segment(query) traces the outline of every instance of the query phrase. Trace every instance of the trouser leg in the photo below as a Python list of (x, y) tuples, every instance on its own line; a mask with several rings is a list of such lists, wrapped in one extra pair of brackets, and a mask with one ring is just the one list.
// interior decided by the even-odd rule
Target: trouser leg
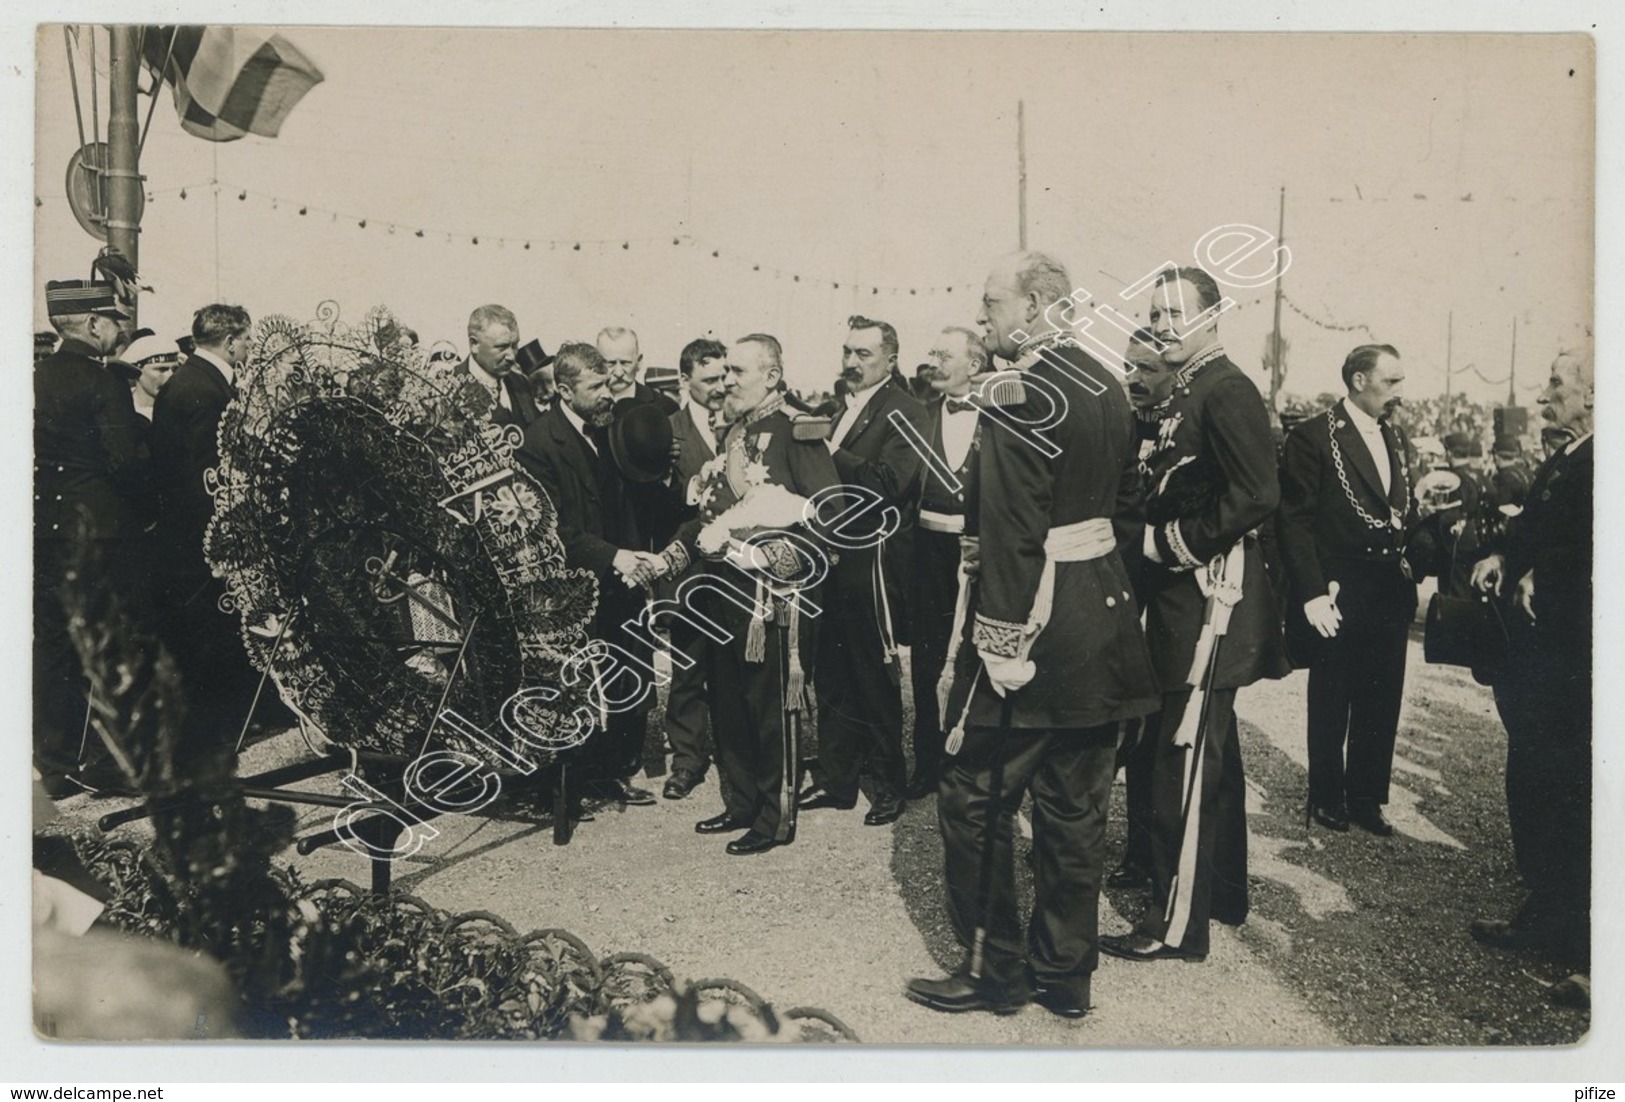
[(758, 750), (750, 713), (749, 686), (742, 641), (737, 639), (708, 649), (708, 693), (713, 734), (725, 811), (732, 819), (749, 823), (757, 817), (758, 787), (755, 780)]
[(1388, 803), (1395, 742), (1402, 703), (1408, 639), (1406, 623), (1377, 623), (1357, 636), (1360, 667), (1351, 674), (1354, 683), (1349, 702), (1348, 744), (1345, 789), (1349, 800), (1372, 800), (1379, 804)]
[[(1196, 747), (1176, 747), (1171, 740), (1192, 697), (1189, 691), (1165, 694), (1161, 716), (1163, 730), (1156, 767), (1156, 824), (1157, 886), (1152, 905), (1140, 923), (1141, 932), (1192, 953), (1205, 954), (1208, 949), (1208, 921), (1212, 907), (1219, 837), (1240, 830), (1245, 853), (1244, 782), (1234, 741), (1233, 709), (1235, 689), (1207, 693), (1205, 736)], [(1243, 867), (1237, 885), (1235, 869), (1224, 870), (1229, 886), (1245, 893), (1245, 871)], [(1186, 800), (1188, 758), (1195, 786)], [(1226, 846), (1226, 860), (1234, 860), (1233, 841)], [(1227, 909), (1237, 904), (1227, 888)]]
[[(668, 690), (664, 727), (672, 752), (671, 767), (673, 772), (686, 771), (703, 777), (710, 764), (706, 683), (706, 650), (713, 644), (702, 634), (679, 621), (672, 625), (670, 636), (672, 648), (672, 679)], [(678, 655), (688, 658), (692, 664), (685, 666)]]
[(1344, 800), (1345, 779), (1344, 748), (1347, 735), (1352, 675), (1359, 658), (1343, 645), (1346, 640), (1321, 640), (1322, 653), (1310, 669), (1307, 693), (1307, 723), (1309, 795), (1314, 802), (1328, 806), (1340, 805)]
[(912, 741), (916, 775), (932, 776), (939, 772), (945, 737), (937, 702), (937, 687), (946, 659), (958, 593), (959, 544), (957, 535), (922, 529), (915, 531), (915, 557), (913, 583), (913, 645), (909, 656), (914, 710)]
[(1117, 737), (1116, 724), (1101, 727), (1051, 732), (1031, 780), (1035, 899), (1027, 940), (1032, 971), (1048, 987), (1069, 988), (1082, 999), (1090, 977), (1098, 965), (1098, 901), (1103, 879), (1106, 826)]
[(1123, 761), (1127, 834), (1123, 863), (1149, 871), (1153, 866), (1152, 845), (1153, 813), (1153, 771), (1156, 758), (1160, 717), (1153, 715), (1127, 721), (1120, 757)]
[[(1017, 729), (1002, 738), (996, 728), (969, 728), (959, 753), (945, 759), (938, 801), (938, 820), (944, 844), (947, 909), (957, 939), (970, 953), (978, 924), (985, 926), (981, 978), (989, 984), (1025, 990), (1025, 947), (1015, 899), (1013, 857), (1013, 825), (1016, 806), (1040, 760), (1045, 733)], [(980, 891), (983, 850), (986, 843), (993, 846), (991, 891), (984, 910)], [(999, 817), (990, 824), (995, 772), (999, 772)], [(994, 768), (1002, 760), (1002, 771)]]
[(825, 786), (838, 795), (856, 795), (860, 769), (866, 760), (878, 787), (901, 794), (906, 784), (906, 769), (901, 740), (901, 689), (888, 672), (884, 650), (867, 604), (860, 601), (845, 602), (844, 595), (839, 595), (824, 615), (834, 617), (829, 624), (819, 624), (818, 670), (819, 726), (819, 775)]
[(774, 624), (767, 629), (764, 659), (760, 664), (746, 663), (747, 706), (755, 744), (755, 773), (752, 779), (756, 810), (752, 826), (757, 832), (785, 842), (795, 835), (796, 803), (800, 754), (800, 714), (789, 712), (784, 689), (789, 679), (789, 652), (784, 629)]

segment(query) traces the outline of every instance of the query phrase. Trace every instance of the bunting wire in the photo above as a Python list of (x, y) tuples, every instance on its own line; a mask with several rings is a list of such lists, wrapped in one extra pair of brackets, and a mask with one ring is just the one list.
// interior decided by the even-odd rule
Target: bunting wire
[(1321, 320), (1309, 314), (1291, 300), (1291, 298), (1283, 293), (1282, 299), (1299, 317), (1320, 328), (1331, 331), (1342, 332), (1364, 332), (1374, 340), (1375, 336), (1369, 326), (1362, 323), (1358, 323), (1351, 325), (1341, 325)]
[(666, 245), (675, 248), (687, 248), (714, 259), (795, 284), (841, 290), (861, 296), (950, 294), (972, 290), (972, 284), (913, 286), (876, 283), (850, 278), (836, 279), (745, 257), (681, 232), (647, 237), (544, 237), (509, 234), (498, 235), (399, 222), (358, 213), (342, 211), (243, 187), (225, 180), (215, 179), (174, 188), (147, 190), (148, 203), (160, 195), (173, 194), (186, 201), (189, 192), (208, 188), (218, 201), (221, 194), (234, 194), (239, 203), (256, 200), (268, 203), (271, 209), (295, 211), (302, 217), (320, 216), (333, 223), (346, 222), (364, 231), (373, 225), (384, 227), (389, 234), (408, 233), (419, 239), (442, 238), (448, 245), (462, 240), (474, 248), (495, 244), (499, 249), (514, 245), (525, 251), (582, 252), (590, 249), (600, 254)]

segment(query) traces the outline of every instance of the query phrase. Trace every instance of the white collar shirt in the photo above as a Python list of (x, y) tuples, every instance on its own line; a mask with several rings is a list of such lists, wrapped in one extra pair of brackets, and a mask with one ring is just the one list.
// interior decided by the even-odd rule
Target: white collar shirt
[(1392, 473), (1388, 449), (1380, 422), (1345, 398), (1342, 404), (1351, 422), (1358, 431), (1370, 454), (1379, 476), (1384, 494), (1390, 492)]
[(944, 404), (942, 419), (942, 435), (943, 457), (949, 470), (956, 471), (962, 467), (968, 455), (974, 439), (979, 413), (974, 405), (952, 410), (946, 403), (957, 400), (949, 395)]
[(593, 455), (598, 455), (598, 449), (587, 429), (586, 423), (575, 411), (567, 401), (561, 398), (559, 406), (567, 420), (586, 442)]
[(195, 347), (192, 355), (207, 361), (218, 369), (224, 377), (227, 384), (235, 387), (235, 370), (226, 360), (210, 351), (201, 347)]
[(849, 392), (846, 397), (846, 408), (832, 428), (831, 436), (827, 442), (830, 452), (835, 451), (839, 446), (839, 442), (846, 431), (857, 422), (863, 411), (886, 381), (884, 375), (879, 381), (862, 391), (854, 393)]
[(498, 378), (487, 371), (470, 355), (468, 362), (471, 376), (477, 381), (493, 396), (494, 401), (504, 409), (511, 409), (511, 401), (508, 396), (507, 388), (503, 386)]

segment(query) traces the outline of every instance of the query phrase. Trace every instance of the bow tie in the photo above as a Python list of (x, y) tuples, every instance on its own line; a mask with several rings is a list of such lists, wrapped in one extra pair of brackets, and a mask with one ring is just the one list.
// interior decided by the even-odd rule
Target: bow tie
[(951, 413), (977, 409), (976, 405), (970, 398), (959, 398), (950, 396), (945, 398), (945, 411)]

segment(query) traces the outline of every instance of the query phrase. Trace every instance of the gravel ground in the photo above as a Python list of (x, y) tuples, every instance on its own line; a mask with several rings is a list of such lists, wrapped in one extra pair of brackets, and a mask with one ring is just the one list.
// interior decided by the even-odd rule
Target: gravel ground
[[(1240, 929), (1216, 926), (1206, 964), (1103, 962), (1094, 984), (1095, 1013), (1081, 1022), (1065, 1022), (1034, 1006), (1012, 1017), (936, 1014), (903, 999), (906, 978), (939, 974), (959, 959), (944, 913), (934, 798), (913, 805), (893, 828), (865, 828), (858, 811), (805, 814), (795, 845), (753, 858), (726, 857), (721, 841), (697, 837), (691, 825), (721, 808), (714, 774), (687, 800), (631, 809), (600, 808), (568, 847), (554, 847), (549, 824), (510, 817), (438, 819), (441, 833), (413, 858), (397, 863), (396, 885), (450, 911), (494, 910), (522, 931), (551, 925), (570, 929), (597, 952), (640, 951), (661, 959), (681, 978), (732, 977), (780, 1007), (818, 1005), (844, 1020), (867, 1042), (902, 1044), (1295, 1048), (1341, 1045), (1571, 1045), (1585, 1036), (1588, 1016), (1547, 1004), (1543, 985), (1560, 977), (1541, 959), (1484, 949), (1465, 936), (1471, 917), (1509, 914), (1519, 898), (1501, 789), (1505, 739), (1488, 692), (1454, 669), (1425, 666), (1414, 646), (1390, 816), (1402, 832), (1391, 839), (1304, 829), (1303, 674), (1243, 691), (1238, 706), (1250, 793), (1253, 916)], [(366, 862), (338, 847), (286, 859), (310, 878), (341, 876), (365, 883)], [(267, 768), (306, 752), (291, 732), (245, 751), (244, 772)], [(1126, 932), (1142, 901), (1135, 893), (1112, 890), (1102, 899), (1102, 932)], [(118, 804), (78, 798), (57, 805), (65, 815), (86, 823)], [(1114, 801), (1109, 862), (1115, 865), (1123, 834), (1120, 798)], [(301, 818), (302, 834), (327, 825), (319, 809)]]

